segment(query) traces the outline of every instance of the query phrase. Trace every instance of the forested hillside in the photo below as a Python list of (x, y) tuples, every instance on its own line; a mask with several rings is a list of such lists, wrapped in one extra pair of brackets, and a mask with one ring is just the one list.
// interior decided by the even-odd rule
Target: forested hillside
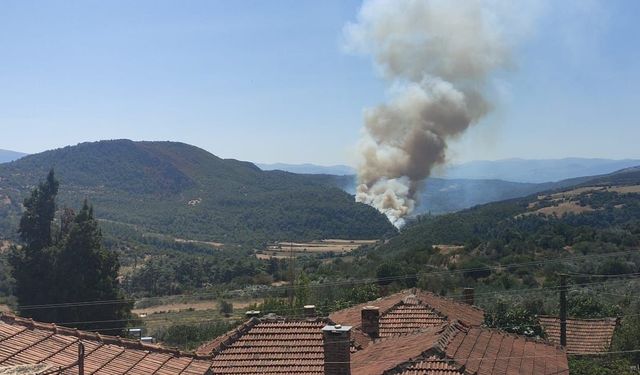
[(359, 250), (348, 263), (341, 259), (330, 264), (313, 266), (313, 272), (324, 277), (384, 277), (399, 278), (396, 282), (404, 286), (418, 285), (442, 293), (454, 293), (464, 286), (476, 286), (481, 290), (494, 291), (551, 286), (556, 286), (558, 272), (587, 275), (580, 280), (591, 280), (588, 275), (606, 275), (632, 274), (640, 272), (640, 169), (632, 168), (582, 183), (570, 188), (549, 191), (531, 196), (481, 206), (455, 213), (437, 216), (423, 215), (411, 223), (400, 234), (381, 245)]
[(386, 218), (371, 207), (354, 202), (352, 197), (341, 190), (317, 183), (302, 176), (278, 171), (266, 172), (247, 162), (221, 159), (197, 147), (175, 142), (135, 142), (127, 140), (115, 140), (80, 144), (24, 157), (16, 161), (0, 165), (0, 237), (14, 238), (22, 200), (34, 185), (53, 167), (60, 181), (60, 206), (76, 206), (82, 198), (88, 198), (95, 206), (97, 218), (109, 223), (107, 232), (117, 233), (134, 230), (140, 233), (160, 233), (178, 238), (233, 243), (249, 243), (258, 241), (283, 239), (358, 238), (379, 238), (395, 231)]
[[(431, 177), (425, 181), (423, 186), (419, 192), (417, 205), (412, 215), (450, 213), (483, 204), (521, 197), (547, 190), (556, 189), (575, 185), (594, 177), (582, 177), (554, 182), (534, 183), (513, 182), (493, 179), (447, 179)], [(309, 174), (308, 178), (327, 185), (338, 187), (351, 194), (355, 194), (356, 184), (356, 177), (352, 175), (345, 175)]]

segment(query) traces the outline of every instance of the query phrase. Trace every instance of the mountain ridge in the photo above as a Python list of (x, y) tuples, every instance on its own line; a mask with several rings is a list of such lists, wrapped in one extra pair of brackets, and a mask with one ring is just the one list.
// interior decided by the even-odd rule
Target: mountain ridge
[(136, 142), (128, 140), (111, 140), (78, 144), (27, 156), (21, 159), (0, 165), (0, 212), (5, 219), (0, 221), (0, 233), (9, 238), (15, 230), (21, 202), (35, 184), (44, 177), (50, 168), (54, 168), (61, 185), (60, 205), (76, 207), (85, 196), (95, 205), (97, 218), (141, 226), (150, 232), (167, 234), (175, 237), (229, 243), (285, 239), (359, 238), (380, 238), (393, 229), (384, 216), (371, 207), (354, 202), (352, 197), (339, 189), (319, 184), (302, 176), (280, 171), (264, 172), (252, 163), (218, 157), (200, 148), (179, 142)]
[(27, 155), (26, 153), (19, 152), (10, 150), (0, 149), (0, 163), (4, 163), (16, 160)]

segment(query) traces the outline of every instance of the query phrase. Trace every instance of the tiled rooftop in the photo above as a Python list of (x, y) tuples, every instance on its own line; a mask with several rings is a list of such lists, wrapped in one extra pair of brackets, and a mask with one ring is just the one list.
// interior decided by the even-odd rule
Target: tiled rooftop
[(444, 327), (433, 327), (420, 332), (404, 336), (396, 336), (379, 340), (375, 343), (351, 355), (351, 375), (362, 375), (381, 374), (402, 364), (411, 364), (413, 360), (420, 357), (424, 352), (428, 351), (436, 345), (440, 336), (443, 331)]
[(253, 319), (237, 330), (224, 336), (224, 340), (216, 340), (216, 345), (203, 346), (199, 351), (210, 350), (214, 355), (212, 368), (215, 374), (311, 374), (320, 375), (324, 374), (324, 353), (322, 327), (326, 325), (328, 321), (322, 319), (306, 320), (283, 320)]
[[(383, 321), (388, 314), (393, 314), (392, 310), (399, 310), (396, 315), (391, 315), (388, 319), (395, 318), (402, 320), (406, 319), (406, 330), (418, 323), (419, 327), (423, 328), (437, 324), (437, 319), (453, 321), (459, 320), (469, 326), (480, 326), (484, 320), (484, 313), (482, 309), (455, 300), (417, 289), (402, 291), (377, 300), (368, 302), (335, 312), (330, 315), (330, 319), (338, 323), (351, 325), (358, 328), (361, 324), (361, 309), (366, 306), (374, 306), (379, 307), (381, 319), (381, 333), (383, 329)], [(417, 305), (424, 306), (424, 310), (414, 307), (401, 307), (401, 305)], [(401, 326), (405, 324), (395, 319), (395, 323)], [(412, 308), (416, 314), (412, 316), (411, 312)], [(420, 321), (426, 325), (419, 325)]]
[(395, 374), (448, 375), (461, 373), (482, 375), (521, 374), (541, 375), (568, 374), (567, 354), (559, 347), (497, 330), (475, 327), (468, 327), (460, 323), (455, 322), (440, 328), (430, 328), (414, 334), (383, 339), (352, 355), (352, 375), (379, 374)]
[[(156, 374), (208, 374), (211, 363), (209, 359), (157, 346), (111, 336), (102, 336), (98, 334), (60, 327), (52, 324), (34, 322), (29, 319), (19, 318), (12, 315), (3, 314), (0, 318), (0, 367), (24, 365), (43, 364), (52, 368), (66, 368), (77, 361), (78, 343), (85, 345), (85, 374), (112, 375), (129, 374), (133, 375)], [(78, 374), (78, 366), (72, 366), (68, 369), (64, 370), (60, 374)]]
[(433, 293), (417, 289), (416, 288), (415, 293), (416, 298), (423, 304), (431, 308), (447, 318), (447, 320), (452, 321), (458, 320), (469, 326), (479, 326), (483, 324), (484, 320), (484, 311), (478, 307), (474, 306), (452, 299), (440, 296)]
[(445, 355), (456, 363), (465, 367), (466, 372), (479, 375), (521, 374), (543, 375), (552, 374), (568, 374), (568, 366), (566, 354), (561, 348), (542, 341), (538, 341), (520, 336), (503, 332), (495, 329), (477, 328), (467, 328), (459, 327), (459, 332), (453, 335), (445, 350)]
[[(293, 320), (261, 318), (254, 318), (236, 329), (200, 348), (199, 353), (213, 354), (213, 370), (215, 374), (239, 374), (244, 375), (267, 374), (307, 374), (320, 375), (324, 373), (324, 352), (322, 326), (333, 322), (345, 325), (352, 325), (351, 338), (356, 344), (357, 350), (352, 346), (350, 369), (353, 375), (386, 374), (420, 375), (497, 374), (528, 374), (535, 375), (568, 374), (567, 356), (563, 349), (547, 342), (537, 341), (491, 329), (479, 327), (485, 315), (481, 309), (460, 302), (437, 296), (430, 293), (416, 290), (401, 292), (381, 299), (336, 312), (327, 319)], [(375, 340), (360, 331), (362, 309), (365, 305), (378, 307), (380, 314), (380, 338)]]
[(352, 307), (337, 311), (329, 315), (329, 318), (333, 321), (340, 324), (353, 326), (356, 327), (360, 326), (361, 322), (361, 309), (367, 306), (374, 306), (379, 307), (381, 315), (399, 303), (405, 298), (411, 295), (411, 291), (407, 290), (405, 291), (399, 292), (386, 297), (356, 305)]
[[(603, 319), (567, 319), (567, 344), (566, 349), (568, 354), (582, 354), (603, 352), (609, 349), (617, 322), (617, 318), (607, 318)], [(544, 316), (540, 316), (539, 320), (547, 335), (548, 340), (556, 344), (560, 345), (560, 320), (558, 317)]]
[(452, 364), (435, 356), (432, 356), (419, 362), (412, 363), (404, 370), (399, 374), (404, 375), (460, 375), (465, 373), (458, 367)]
[(395, 335), (411, 333), (423, 328), (441, 326), (447, 320), (432, 309), (413, 300), (408, 299), (395, 306), (381, 316), (379, 321), (380, 329), (380, 337), (387, 337)]

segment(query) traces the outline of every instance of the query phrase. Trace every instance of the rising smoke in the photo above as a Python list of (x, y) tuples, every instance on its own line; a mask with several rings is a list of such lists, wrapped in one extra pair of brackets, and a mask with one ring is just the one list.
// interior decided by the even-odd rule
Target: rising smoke
[(381, 73), (389, 82), (391, 98), (387, 103), (365, 110), (363, 135), (359, 145), (358, 187), (355, 200), (377, 207), (398, 228), (405, 224), (404, 218), (413, 211), (418, 191), (434, 167), (446, 162), (447, 142), (459, 136), (486, 115), (491, 109), (487, 86), (488, 79), (494, 71), (509, 66), (509, 48), (499, 23), (500, 15), (497, 1), (465, 0), (368, 0), (363, 4), (356, 23), (347, 25), (345, 31), (347, 48), (352, 51), (371, 55)]

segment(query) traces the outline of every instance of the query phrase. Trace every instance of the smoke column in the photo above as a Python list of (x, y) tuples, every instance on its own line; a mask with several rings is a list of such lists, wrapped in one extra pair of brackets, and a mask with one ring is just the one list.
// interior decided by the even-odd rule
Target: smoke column
[(358, 185), (355, 200), (377, 207), (398, 229), (404, 225), (404, 217), (413, 211), (418, 191), (434, 167), (446, 161), (447, 142), (459, 136), (488, 113), (491, 109), (486, 86), (491, 74), (497, 70), (509, 66), (509, 49), (498, 22), (500, 9), (497, 1), (463, 0), (368, 0), (362, 5), (356, 22), (346, 25), (345, 32), (347, 50), (370, 55), (381, 73), (389, 82), (390, 98), (388, 102), (365, 110), (363, 131), (359, 146)]

